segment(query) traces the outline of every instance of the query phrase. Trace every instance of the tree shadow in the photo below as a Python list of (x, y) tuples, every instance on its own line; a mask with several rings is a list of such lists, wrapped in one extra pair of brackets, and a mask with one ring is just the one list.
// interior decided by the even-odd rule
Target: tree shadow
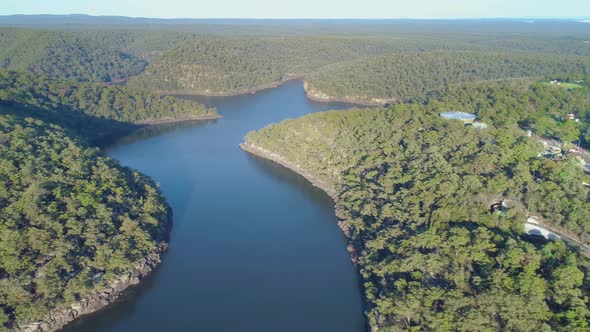
[(73, 136), (81, 141), (94, 146), (102, 147), (144, 126), (131, 123), (123, 122), (112, 119), (96, 117), (80, 111), (74, 111), (66, 109), (48, 109), (19, 103), (10, 101), (0, 101), (0, 115), (11, 115), (23, 118), (29, 117), (38, 119), (44, 122), (62, 127), (68, 136)]

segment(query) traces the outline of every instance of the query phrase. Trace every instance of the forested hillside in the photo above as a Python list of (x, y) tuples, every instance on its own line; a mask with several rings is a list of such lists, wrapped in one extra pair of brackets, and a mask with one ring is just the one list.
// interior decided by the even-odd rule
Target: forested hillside
[[(576, 35), (577, 34), (562, 35), (557, 38), (554, 36), (548, 36), (544, 34), (533, 34), (529, 33), (525, 35), (504, 35), (499, 38), (487, 38), (481, 39), (475, 37), (472, 41), (476, 44), (490, 46), (496, 48), (502, 48), (510, 50), (515, 50), (536, 53), (553, 54), (586, 56), (590, 56), (590, 46), (587, 42), (588, 32), (581, 29), (582, 34)], [(555, 33), (562, 33), (559, 29), (555, 29)]]
[(0, 330), (39, 320), (51, 309), (75, 302), (126, 272), (139, 260), (155, 249), (157, 244), (164, 241), (169, 225), (169, 210), (156, 185), (147, 177), (119, 165), (116, 161), (104, 156), (96, 149), (86, 148), (74, 138), (68, 137), (60, 127), (18, 114), (1, 114), (0, 119)]
[[(41, 75), (0, 70), (0, 330), (17, 328), (46, 318), (46, 314), (56, 309), (63, 310), (115, 282), (121, 287), (133, 282), (128, 276), (150, 254), (159, 259), (171, 217), (169, 208), (157, 187), (149, 178), (121, 166), (94, 148), (88, 148), (87, 142), (93, 144), (127, 133), (141, 124), (163, 121), (210, 118), (217, 116), (215, 111), (195, 102), (168, 97), (161, 97), (142, 90), (54, 79)], [(77, 315), (90, 301), (78, 304)], [(148, 273), (144, 267), (137, 273)]]
[[(589, 328), (590, 316), (588, 297), (589, 261), (567, 247), (563, 242), (537, 242), (522, 235), (527, 211), (579, 234), (588, 242), (590, 229), (590, 200), (588, 190), (581, 182), (589, 181), (575, 160), (554, 161), (538, 156), (543, 147), (536, 140), (525, 136), (518, 123), (532, 114), (531, 105), (551, 100), (564, 108), (575, 96), (531, 88), (510, 89), (510, 84), (486, 90), (483, 86), (474, 88), (475, 94), (451, 95), (421, 103), (395, 105), (387, 109), (359, 110), (319, 113), (280, 123), (249, 134), (245, 139), (249, 145), (264, 148), (263, 155), (276, 154), (292, 165), (296, 165), (336, 189), (338, 201), (336, 206), (360, 267), (368, 304), (367, 315), (371, 326), (382, 331), (416, 330), (513, 331), (585, 330)], [(460, 122), (443, 120), (437, 113), (462, 106), (465, 98), (472, 98), (464, 107), (477, 103), (479, 113), (491, 126), (484, 130), (466, 127)], [(520, 203), (502, 213), (490, 213), (490, 204), (504, 198)], [(515, 106), (520, 111), (506, 117), (513, 110)], [(499, 110), (497, 118), (492, 110)]]
[[(534, 28), (512, 24), (477, 24), (473, 23), (405, 25), (393, 22), (377, 24), (339, 24), (313, 23), (314, 29), (294, 23), (266, 23), (255, 25), (212, 24), (147, 26), (143, 28), (121, 25), (93, 29), (89, 28), (40, 30), (36, 29), (0, 28), (0, 67), (80, 81), (125, 82), (131, 78), (131, 86), (162, 92), (213, 94), (230, 94), (250, 92), (292, 77), (307, 77), (310, 95), (318, 99), (334, 98), (369, 103), (409, 98), (453, 84), (484, 80), (587, 72), (590, 59), (590, 36), (583, 28), (573, 25), (564, 36), (550, 30), (551, 24), (538, 25)], [(275, 30), (265, 30), (266, 24)], [(459, 29), (464, 24), (469, 30)]]
[(216, 117), (216, 111), (193, 101), (179, 99), (169, 96), (163, 97), (141, 90), (125, 87), (107, 86), (96, 83), (78, 83), (71, 81), (51, 79), (45, 76), (32, 74), (0, 70), (0, 104), (4, 104), (65, 127), (88, 139), (92, 142), (97, 142), (102, 138), (129, 131), (131, 125), (179, 119), (198, 119)]
[(429, 40), (362, 38), (352, 38), (312, 36), (304, 37), (271, 38), (217, 39), (201, 38), (183, 43), (178, 47), (161, 55), (150, 64), (144, 73), (130, 82), (131, 85), (152, 90), (210, 94), (228, 94), (252, 90), (287, 78), (309, 74), (324, 66), (339, 62), (385, 54), (413, 51), (417, 49), (429, 50), (434, 49), (469, 48), (469, 46), (454, 43)]
[[(590, 87), (586, 87), (574, 89), (569, 89), (556, 85), (541, 83), (532, 83), (527, 80), (516, 80), (507, 82), (480, 83), (454, 86), (444, 91), (436, 91), (425, 97), (414, 98), (411, 103), (426, 104), (432, 112), (442, 111), (449, 109), (474, 113), (484, 122), (503, 127), (511, 127), (518, 126), (524, 129), (530, 129), (537, 135), (547, 138), (555, 138), (567, 143), (577, 143), (579, 138), (583, 136), (581, 143), (590, 146)], [(590, 76), (583, 77), (578, 75), (571, 78), (564, 77), (564, 80), (579, 80), (590, 81)], [(568, 114), (575, 114), (578, 122), (565, 120)]]
[(586, 74), (590, 72), (590, 57), (555, 56), (521, 53), (500, 53), (476, 51), (438, 51), (391, 55), (328, 66), (317, 72), (306, 77), (308, 95), (317, 99), (337, 99), (354, 100), (369, 103), (381, 103), (407, 99), (445, 88), (452, 85), (476, 81), (572, 74)]
[(146, 62), (128, 53), (122, 51), (107, 43), (101, 43), (94, 39), (82, 34), (73, 32), (14, 29), (0, 29), (0, 67), (12, 70), (26, 70), (36, 74), (43, 74), (53, 77), (71, 79), (82, 81), (102, 81), (106, 82), (118, 80), (137, 75), (143, 71)]
[(223, 39), (196, 39), (186, 42), (154, 59), (143, 74), (131, 81), (132, 86), (161, 91), (209, 94), (226, 94), (246, 92), (292, 77), (305, 77), (308, 84), (307, 90), (311, 97), (318, 99), (339, 99), (369, 103), (377, 103), (410, 98), (455, 84), (479, 81), (527, 77), (589, 73), (590, 59), (581, 45), (582, 50), (572, 49), (558, 53), (541, 42), (530, 41), (530, 48), (513, 45), (508, 41), (501, 45), (491, 46), (478, 41), (448, 39), (436, 40), (427, 38), (406, 36), (398, 39), (375, 38), (310, 37)]
[(194, 33), (163, 30), (124, 29), (123, 29), (112, 29), (87, 30), (77, 31), (76, 33), (86, 40), (92, 41), (93, 43), (101, 45), (106, 45), (132, 55), (148, 62), (152, 60), (160, 54), (196, 37)]

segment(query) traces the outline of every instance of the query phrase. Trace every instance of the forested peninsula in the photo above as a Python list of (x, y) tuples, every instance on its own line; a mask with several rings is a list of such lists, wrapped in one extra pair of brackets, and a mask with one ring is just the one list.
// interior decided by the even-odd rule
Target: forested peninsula
[(381, 105), (388, 102), (408, 99), (457, 84), (480, 81), (527, 77), (543, 77), (555, 75), (588, 74), (589, 56), (538, 53), (487, 47), (445, 40), (439, 41), (417, 38), (408, 38), (401, 40), (348, 38), (336, 37), (308, 37), (268, 38), (226, 39), (195, 39), (169, 51), (163, 53), (149, 64), (144, 72), (130, 81), (129, 85), (163, 93), (179, 93), (209, 95), (228, 95), (252, 92), (278, 84), (292, 78), (305, 78), (307, 95), (312, 99), (322, 101), (342, 101)]
[(81, 315), (95, 311), (114, 301), (124, 289), (138, 282), (157, 266), (165, 249), (172, 218), (172, 212), (156, 184), (146, 176), (120, 165), (93, 146), (150, 123), (216, 118), (217, 112), (195, 102), (160, 96), (144, 91), (95, 83), (83, 83), (12, 71), (0, 70), (0, 330), (54, 331)]
[[(391, 331), (423, 329), (436, 330), (477, 331), (483, 330), (560, 331), (585, 330), (589, 328), (590, 314), (588, 299), (590, 265), (587, 258), (560, 241), (539, 241), (522, 234), (527, 215), (534, 215), (579, 235), (588, 244), (590, 201), (588, 189), (583, 185), (589, 180), (575, 158), (556, 161), (541, 156), (542, 146), (534, 137), (527, 137), (521, 127), (525, 123), (540, 128), (549, 111), (567, 113), (570, 106), (586, 110), (588, 90), (583, 97), (575, 92), (527, 83), (501, 83), (493, 85), (478, 85), (446, 92), (420, 101), (394, 105), (386, 109), (364, 109), (318, 113), (279, 123), (247, 135), (244, 148), (253, 153), (279, 162), (305, 175), (334, 196), (341, 227), (349, 238), (351, 252), (360, 269), (367, 303), (367, 316), (372, 330)], [(441, 119), (440, 111), (471, 108), (490, 127), (480, 130), (461, 122)], [(502, 212), (490, 212), (490, 205), (501, 200), (518, 202)]]
[[(443, 34), (437, 39), (419, 34), (400, 34), (394, 38), (378, 35), (370, 38), (354, 36), (296, 36), (282, 37), (266, 36), (237, 39), (225, 38), (196, 38), (183, 42), (177, 47), (162, 53), (150, 62), (143, 73), (131, 79), (130, 85), (162, 93), (214, 95), (229, 95), (253, 92), (266, 87), (273, 86), (292, 78), (305, 78), (306, 90), (310, 98), (321, 101), (344, 101), (376, 105), (408, 99), (455, 85), (472, 82), (515, 78), (556, 77), (573, 74), (587, 75), (590, 62), (590, 53), (585, 46), (582, 35), (572, 40), (560, 40), (554, 37), (533, 39), (524, 37), (520, 39), (508, 38), (504, 35), (496, 35), (498, 43), (490, 43), (482, 38)], [(564, 45), (563, 49), (556, 48), (553, 42)]]
[(215, 110), (193, 101), (180, 99), (169, 96), (163, 97), (143, 90), (126, 87), (110, 86), (102, 84), (49, 78), (43, 75), (34, 75), (30, 73), (0, 70), (0, 104), (65, 127), (93, 144), (101, 144), (104, 139), (111, 140), (132, 130), (145, 125), (179, 121), (213, 119), (220, 117)]
[(307, 73), (330, 63), (394, 51), (395, 43), (356, 38), (310, 36), (282, 38), (275, 37), (231, 39), (196, 38), (162, 54), (153, 60), (143, 73), (130, 81), (129, 85), (156, 91), (216, 95), (227, 95), (251, 92), (286, 80), (293, 77), (300, 77)]
[(340, 100), (380, 105), (414, 98), (455, 85), (478, 81), (535, 77), (557, 77), (571, 75), (583, 76), (590, 73), (590, 57), (570, 56), (550, 56), (517, 52), (509, 53), (497, 53), (488, 51), (441, 51), (413, 53), (383, 56), (327, 66), (306, 77), (306, 91), (312, 99), (321, 101)]

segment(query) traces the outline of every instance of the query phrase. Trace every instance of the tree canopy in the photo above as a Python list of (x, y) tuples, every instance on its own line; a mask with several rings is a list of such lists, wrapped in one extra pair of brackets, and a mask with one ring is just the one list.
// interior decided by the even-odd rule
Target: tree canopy
[(498, 53), (487, 51), (438, 51), (390, 55), (341, 63), (323, 68), (306, 78), (308, 92), (312, 94), (324, 94), (329, 98), (354, 100), (362, 102), (388, 101), (390, 102), (409, 99), (458, 84), (481, 81), (528, 77), (546, 77), (573, 74), (590, 74), (590, 57), (543, 55), (517, 52), (505, 53)]
[(123, 79), (141, 73), (146, 65), (145, 61), (115, 48), (111, 45), (100, 43), (74, 32), (9, 29), (0, 29), (0, 67), (13, 70), (25, 70), (38, 74), (43, 74), (58, 78), (73, 79), (81, 81), (102, 81), (106, 82)]
[(169, 225), (169, 209), (157, 186), (149, 178), (122, 166), (112, 159), (103, 156), (98, 149), (85, 147), (81, 142), (69, 136), (58, 126), (15, 113), (0, 115), (0, 330), (38, 320), (53, 308), (70, 304), (119, 276), (154, 249), (157, 243), (164, 241)]
[(13, 329), (41, 319), (52, 310), (70, 305), (125, 274), (166, 239), (171, 219), (171, 211), (157, 185), (149, 178), (133, 170), (123, 167), (96, 148), (89, 147), (113, 136), (127, 133), (145, 121), (167, 119), (197, 119), (216, 114), (214, 110), (192, 101), (160, 96), (136, 89), (54, 79), (41, 75), (0, 70), (0, 330)]
[[(590, 328), (588, 261), (563, 243), (538, 241), (522, 234), (528, 212), (580, 235), (586, 242), (590, 242), (590, 195), (582, 183), (589, 180), (574, 159), (555, 161), (539, 156), (543, 146), (534, 138), (526, 136), (518, 126), (530, 105), (546, 99), (540, 92), (551, 93), (538, 86), (512, 90), (508, 84), (497, 88), (473, 87), (474, 95), (468, 90), (447, 91), (446, 96), (419, 102), (394, 105), (387, 109), (363, 109), (318, 113), (283, 122), (248, 134), (246, 142), (275, 153), (334, 187), (338, 193), (337, 208), (343, 230), (347, 233), (363, 279), (370, 325), (382, 331), (415, 330), (459, 331), (500, 330), (526, 331), (583, 330)], [(438, 112), (478, 104), (477, 113), (488, 121), (489, 127), (482, 130), (440, 118)], [(501, 213), (490, 213), (490, 205), (503, 199), (518, 203)], [(570, 95), (551, 96), (566, 106)], [(499, 107), (507, 91), (506, 108)]]
[(0, 104), (8, 105), (15, 109), (60, 125), (69, 129), (89, 140), (93, 143), (97, 143), (102, 139), (126, 132), (135, 125), (143, 123), (165, 119), (197, 119), (217, 114), (215, 109), (208, 109), (204, 105), (188, 100), (180, 99), (169, 96), (164, 97), (142, 90), (125, 87), (109, 86), (97, 83), (79, 83), (67, 80), (51, 79), (45, 76), (19, 72), (0, 70)]

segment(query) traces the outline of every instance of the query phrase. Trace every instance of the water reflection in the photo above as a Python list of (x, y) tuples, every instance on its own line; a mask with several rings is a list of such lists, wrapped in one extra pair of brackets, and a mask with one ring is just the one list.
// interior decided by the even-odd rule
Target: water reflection
[(318, 202), (323, 206), (329, 206), (334, 207), (334, 202), (330, 196), (321, 189), (312, 185), (305, 177), (279, 164), (267, 159), (248, 153), (244, 151), (247, 155), (250, 162), (267, 174), (278, 180), (288, 183), (291, 187), (295, 188), (311, 201)]
[(108, 152), (121, 146), (127, 145), (142, 141), (155, 137), (185, 129), (201, 126), (207, 126), (214, 125), (219, 119), (211, 119), (209, 120), (193, 120), (149, 126), (144, 127), (136, 130), (130, 134), (119, 139), (118, 139), (113, 143), (104, 148), (104, 152)]

